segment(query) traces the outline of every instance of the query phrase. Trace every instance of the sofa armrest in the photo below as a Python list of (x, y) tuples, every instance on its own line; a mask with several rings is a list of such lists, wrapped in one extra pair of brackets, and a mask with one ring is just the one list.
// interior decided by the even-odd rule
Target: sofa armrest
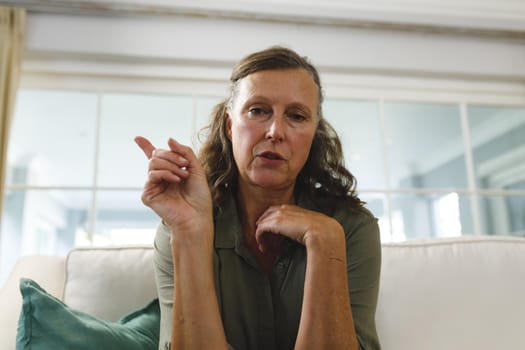
[(15, 265), (4, 287), (0, 291), (0, 328), (2, 332), (0, 339), (0, 349), (15, 349), (15, 344), (17, 331), (17, 327), (22, 301), (21, 295), (19, 289), (19, 281), (21, 277), (33, 279), (51, 294), (60, 299), (63, 299), (63, 295), (65, 276), (65, 258), (53, 256), (27, 256), (21, 258)]

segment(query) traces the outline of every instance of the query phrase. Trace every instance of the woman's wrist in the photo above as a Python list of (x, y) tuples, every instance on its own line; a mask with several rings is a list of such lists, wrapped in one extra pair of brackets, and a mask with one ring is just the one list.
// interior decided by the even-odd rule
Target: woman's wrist
[(345, 257), (345, 250), (346, 248), (344, 231), (342, 227), (336, 220), (332, 219), (334, 221), (331, 225), (327, 225), (321, 228), (307, 232), (305, 235), (304, 243), (307, 250), (308, 254), (321, 254), (327, 257), (337, 258), (341, 259)]
[(210, 222), (195, 222), (190, 225), (171, 225), (163, 221), (163, 223), (170, 235), (170, 244), (172, 247), (172, 252), (175, 249), (212, 248), (213, 247), (214, 233), (214, 226), (210, 219)]

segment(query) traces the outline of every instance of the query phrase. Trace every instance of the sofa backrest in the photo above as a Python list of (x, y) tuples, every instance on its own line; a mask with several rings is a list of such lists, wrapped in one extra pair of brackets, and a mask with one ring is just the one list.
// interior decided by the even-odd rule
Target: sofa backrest
[(446, 239), (383, 245), (382, 273), (378, 308), (376, 316), (378, 331), (384, 349), (389, 350), (419, 349), (424, 350), (445, 349), (449, 350), (492, 349), (525, 349), (525, 238), (478, 237), (474, 238), (463, 237), (455, 239)]
[[(380, 292), (376, 317), (379, 336), (384, 350), (462, 350), (525, 349), (525, 238), (478, 237), (445, 239), (382, 245), (383, 257)], [(156, 296), (153, 267), (153, 249), (149, 246), (118, 248), (81, 248), (72, 250), (66, 259), (64, 301), (70, 306), (108, 320), (116, 320), (124, 315), (145, 305)], [(15, 310), (8, 323), (15, 328), (19, 311)], [(57, 279), (46, 275), (34, 278), (45, 287), (48, 278)], [(14, 344), (14, 334), (10, 333), (9, 339), (0, 339), (0, 348), (11, 349), (1, 346), (5, 341)], [(24, 271), (36, 271), (28, 266)], [(32, 274), (19, 273), (25, 278)]]

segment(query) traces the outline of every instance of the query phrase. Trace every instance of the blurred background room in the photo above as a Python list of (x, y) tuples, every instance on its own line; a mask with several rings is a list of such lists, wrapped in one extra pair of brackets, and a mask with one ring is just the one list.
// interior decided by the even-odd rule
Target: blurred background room
[[(144, 134), (158, 145), (165, 145), (169, 136), (198, 148), (197, 131), (206, 124), (212, 106), (227, 94), (229, 75), (233, 64), (248, 53), (274, 45), (285, 45), (308, 57), (320, 69), (325, 91), (324, 114), (342, 136), (347, 165), (358, 179), (358, 193), (379, 220), (383, 242), (470, 235), (498, 235), (525, 236), (525, 2), (521, 0), (344, 0), (247, 0), (243, 1), (131, 0), (20, 0), (1, 1), (0, 58), (1, 110), (0, 169), (1, 173), (0, 288), (18, 257), (25, 255), (65, 255), (72, 247), (151, 244), (159, 220), (151, 210), (143, 206), (140, 197), (148, 163), (132, 138)], [(13, 8), (23, 9), (13, 15)]]

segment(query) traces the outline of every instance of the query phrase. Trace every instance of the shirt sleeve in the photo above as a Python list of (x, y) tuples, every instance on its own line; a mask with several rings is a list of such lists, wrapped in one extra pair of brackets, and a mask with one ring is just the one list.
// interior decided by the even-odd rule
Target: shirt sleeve
[(166, 226), (161, 222), (158, 227), (154, 242), (154, 266), (156, 286), (159, 299), (160, 309), (161, 314), (160, 327), (159, 350), (169, 349), (170, 345), (171, 337), (172, 320), (171, 319), (173, 303), (173, 264), (170, 246), (170, 233)]
[(360, 349), (367, 350), (380, 350), (380, 345), (376, 329), (375, 316), (379, 291), (381, 260), (381, 249), (379, 227), (375, 217), (364, 208), (350, 211), (346, 210), (339, 217), (345, 231), (346, 239), (347, 268), (348, 282), (352, 314)]

